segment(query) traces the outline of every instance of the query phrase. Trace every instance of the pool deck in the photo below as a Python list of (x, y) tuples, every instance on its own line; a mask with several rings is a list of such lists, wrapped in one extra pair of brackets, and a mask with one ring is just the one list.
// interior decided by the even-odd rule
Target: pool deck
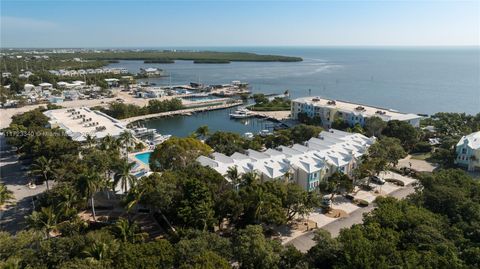
[(136, 157), (136, 155), (144, 153), (150, 153), (153, 151), (149, 150), (144, 150), (146, 151), (136, 152), (128, 154), (128, 157), (131, 162), (134, 162), (138, 164), (138, 168), (133, 172), (133, 174), (137, 174), (140, 170), (145, 170), (146, 172), (150, 172), (150, 169), (149, 164), (146, 164)]

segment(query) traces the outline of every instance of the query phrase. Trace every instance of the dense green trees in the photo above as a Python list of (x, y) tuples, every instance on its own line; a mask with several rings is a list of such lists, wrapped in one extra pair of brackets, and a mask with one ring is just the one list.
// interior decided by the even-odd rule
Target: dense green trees
[(243, 230), (239, 231), (235, 238), (234, 248), (234, 252), (240, 264), (241, 268), (249, 269), (262, 268), (276, 268), (280, 259), (279, 252), (280, 246), (278, 242), (267, 240), (265, 237), (261, 226), (253, 226), (249, 225)]
[(181, 100), (177, 98), (172, 98), (174, 99), (159, 101), (161, 100), (150, 100), (148, 105), (142, 107), (132, 104), (126, 104), (118, 102), (112, 102), (108, 108), (98, 107), (98, 109), (108, 115), (118, 119), (123, 119), (142, 115), (159, 113), (163, 112), (179, 110), (184, 108)]
[(320, 126), (322, 125), (322, 121), (320, 117), (319, 116), (309, 117), (307, 113), (303, 112), (299, 112), (297, 115), (297, 119), (300, 123), (310, 125), (315, 125)]
[(226, 154), (226, 155), (230, 155), (236, 152), (242, 152), (247, 149), (249, 144), (248, 140), (236, 133), (228, 132), (219, 132), (214, 133), (206, 139), (205, 143), (211, 147), (214, 151)]
[[(266, 224), (284, 223), (291, 216), (309, 211), (310, 196), (296, 186), (275, 181), (261, 183), (254, 175), (245, 175), (240, 184), (238, 190), (225, 183), (221, 175), (209, 168), (198, 166), (187, 166), (183, 171), (167, 171), (144, 178), (132, 191), (141, 191), (140, 203), (154, 210), (160, 209), (176, 228), (181, 228), (175, 237), (164, 240), (143, 242), (144, 237), (134, 222), (123, 219), (112, 225), (101, 230), (86, 232), (82, 230), (69, 234), (62, 232), (63, 213), (52, 205), (65, 200), (65, 196), (75, 197), (75, 188), (61, 183), (51, 189), (39, 203), (47, 206), (31, 216), (32, 226), (41, 231), (41, 235), (23, 232), (14, 237), (0, 232), (0, 265), (17, 264), (22, 268), (28, 264), (37, 268), (80, 268), (84, 266), (110, 268), (228, 268), (235, 261), (242, 268), (366, 268), (405, 267), (454, 268), (475, 268), (479, 266), (478, 254), (480, 207), (480, 184), (460, 170), (443, 171), (420, 178), (421, 186), (414, 196), (404, 201), (398, 201), (392, 198), (377, 198), (378, 208), (364, 217), (364, 223), (342, 230), (339, 237), (333, 238), (321, 230), (315, 237), (316, 244), (305, 256), (290, 247), (285, 247), (265, 236), (262, 226)], [(212, 233), (215, 220), (226, 220), (240, 230), (232, 229), (233, 235)], [(63, 208), (74, 208), (82, 200), (73, 198), (70, 205)], [(45, 238), (61, 232), (61, 237)]]
[(382, 131), (386, 128), (387, 124), (385, 121), (378, 117), (373, 116), (375, 117), (370, 117), (366, 119), (364, 127), (367, 136), (371, 136), (380, 137), (382, 133)]
[(182, 138), (172, 137), (163, 143), (157, 146), (150, 156), (150, 168), (155, 171), (167, 170), (168, 169), (178, 169), (183, 168), (194, 161), (198, 156), (211, 154), (212, 150), (209, 146), (194, 138)]
[[(296, 185), (279, 180), (262, 182), (257, 174), (251, 173), (240, 175), (238, 170), (232, 169), (227, 172), (230, 183), (213, 169), (195, 164), (194, 159), (201, 154), (209, 154), (213, 149), (193, 138), (172, 139), (158, 147), (152, 157), (159, 171), (132, 184), (123, 200), (130, 212), (115, 222), (88, 223), (78, 217), (78, 212), (89, 210), (88, 201), (95, 209), (95, 193), (112, 189), (112, 180), (128, 182), (129, 164), (122, 158), (119, 140), (107, 136), (100, 141), (80, 147), (56, 147), (54, 140), (44, 140), (49, 145), (39, 145), (26, 153), (22, 146), (32, 143), (27, 139), (13, 139), (22, 154), (37, 159), (50, 159), (50, 169), (38, 169), (57, 182), (54, 186), (37, 198), (35, 212), (27, 218), (30, 230), (11, 235), (0, 232), (0, 267), (37, 268), (230, 268), (234, 263), (242, 268), (477, 268), (480, 264), (480, 184), (460, 170), (448, 170), (420, 176), (420, 184), (415, 194), (402, 201), (391, 198), (377, 198), (378, 208), (364, 216), (364, 223), (342, 230), (337, 239), (320, 230), (315, 237), (316, 244), (306, 255), (269, 238), (267, 229), (308, 213), (318, 205), (318, 194), (306, 192)], [(382, 170), (389, 164), (393, 165), (406, 154), (397, 138), (382, 136), (370, 149), (358, 171), (366, 175), (372, 175)], [(149, 239), (135, 222), (135, 205), (159, 218), (163, 229), (175, 228), (175, 232), (165, 233), (165, 239)], [(288, 130), (280, 131), (270, 137), (285, 136), (284, 143), (306, 140), (317, 135), (320, 129), (313, 126), (301, 126)], [(351, 180), (342, 174), (335, 174), (330, 181), (330, 190), (339, 193), (351, 190)], [(32, 129), (45, 127), (33, 117), (37, 112), (17, 118), (17, 128)], [(231, 142), (220, 134), (217, 142), (227, 144)]]
[(308, 193), (295, 184), (287, 184), (283, 182), (261, 182), (252, 175), (246, 174), (236, 180), (240, 184), (227, 184), (221, 175), (212, 169), (193, 164), (182, 171), (165, 171), (162, 175), (154, 174), (143, 179), (137, 187), (137, 191), (141, 193), (140, 203), (154, 211), (162, 212), (172, 224), (187, 228), (194, 228), (202, 230), (210, 230), (217, 224), (221, 225), (225, 219), (235, 226), (243, 227), (249, 224), (265, 223), (270, 224), (283, 224), (297, 216), (309, 213), (318, 202), (316, 196)]
[(480, 130), (480, 113), (473, 115), (468, 115), (464, 113), (452, 113), (440, 112), (433, 115), (429, 118), (422, 120), (422, 125), (431, 125), (435, 127), (435, 132), (441, 136), (442, 138), (445, 137), (459, 136), (472, 133)]
[(398, 138), (401, 142), (402, 145), (407, 151), (413, 149), (414, 146), (418, 141), (419, 132), (411, 125), (407, 122), (403, 121), (393, 120), (387, 123), (387, 125), (382, 132), (382, 136), (383, 135), (390, 137)]
[(248, 109), (256, 111), (288, 111), (291, 109), (290, 106), (291, 101), (289, 99), (285, 98), (276, 97), (272, 100), (271, 101), (263, 94), (254, 94), (253, 97), (255, 104), (251, 106), (248, 107)]

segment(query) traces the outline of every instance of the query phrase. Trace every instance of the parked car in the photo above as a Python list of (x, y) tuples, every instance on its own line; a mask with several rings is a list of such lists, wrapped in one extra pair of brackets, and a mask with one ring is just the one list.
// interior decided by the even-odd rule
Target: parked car
[(377, 176), (372, 176), (371, 178), (371, 182), (372, 182), (376, 184), (381, 185), (385, 184), (385, 180)]
[(331, 206), (331, 200), (329, 196), (324, 196), (322, 199), (322, 206), (329, 207)]

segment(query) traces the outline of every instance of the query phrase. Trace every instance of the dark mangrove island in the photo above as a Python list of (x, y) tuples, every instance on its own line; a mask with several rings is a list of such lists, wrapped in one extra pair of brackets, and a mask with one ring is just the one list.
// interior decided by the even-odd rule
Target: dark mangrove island
[(204, 51), (189, 51), (167, 50), (160, 50), (156, 51), (148, 50), (141, 51), (123, 50), (106, 50), (104, 51), (80, 51), (73, 53), (58, 54), (55, 56), (62, 58), (69, 58), (76, 57), (88, 60), (98, 60), (102, 61), (121, 60), (142, 60), (149, 63), (170, 63), (176, 60), (190, 60), (196, 63), (226, 63), (238, 61), (263, 62), (296, 62), (303, 61), (302, 57), (298, 57), (275, 55), (267, 55), (243, 52), (226, 52)]

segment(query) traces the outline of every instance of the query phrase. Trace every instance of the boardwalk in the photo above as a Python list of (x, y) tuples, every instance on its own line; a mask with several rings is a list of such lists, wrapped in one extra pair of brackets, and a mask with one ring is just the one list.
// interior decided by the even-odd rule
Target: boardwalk
[(152, 114), (138, 116), (125, 119), (121, 120), (121, 122), (125, 124), (129, 124), (137, 121), (155, 118), (157, 118), (176, 115), (188, 114), (198, 112), (214, 110), (223, 109), (240, 105), (244, 102), (241, 101), (236, 101), (230, 103), (226, 102), (222, 104), (207, 106), (193, 108), (189, 108), (180, 110), (164, 112)]

